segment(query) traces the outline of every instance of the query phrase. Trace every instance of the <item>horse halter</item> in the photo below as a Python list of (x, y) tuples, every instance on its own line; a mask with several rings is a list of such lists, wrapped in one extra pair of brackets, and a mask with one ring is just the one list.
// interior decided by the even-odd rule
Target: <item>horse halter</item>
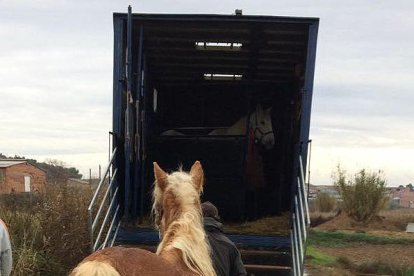
[[(254, 142), (256, 144), (260, 144), (264, 138), (265, 137), (268, 135), (273, 134), (273, 130), (267, 131), (266, 132), (261, 130), (259, 127), (258, 119), (257, 116), (257, 112), (255, 112), (255, 123), (256, 125), (254, 129), (253, 128)], [(258, 132), (261, 136), (258, 137), (260, 138), (256, 138), (256, 132)]]

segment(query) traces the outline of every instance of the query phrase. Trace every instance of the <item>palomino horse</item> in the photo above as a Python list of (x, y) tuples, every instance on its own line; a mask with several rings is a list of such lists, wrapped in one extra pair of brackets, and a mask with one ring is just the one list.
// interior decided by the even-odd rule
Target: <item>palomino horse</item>
[(212, 276), (216, 275), (211, 261), (210, 250), (203, 227), (200, 203), (200, 195), (203, 191), (204, 173), (200, 162), (196, 160), (189, 173), (178, 171), (169, 174), (165, 173), (154, 161), (155, 186), (153, 193), (153, 212), (156, 226), (159, 230), (161, 241), (157, 249), (156, 254), (136, 248), (111, 247), (98, 251), (87, 257), (73, 270), (70, 276), (109, 276), (166, 275), (171, 276), (180, 275), (191, 276), (195, 275), (204, 276)]

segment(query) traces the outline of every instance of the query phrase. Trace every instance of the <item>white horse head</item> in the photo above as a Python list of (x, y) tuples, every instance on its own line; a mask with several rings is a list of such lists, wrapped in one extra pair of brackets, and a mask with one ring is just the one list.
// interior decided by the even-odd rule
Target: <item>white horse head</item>
[(274, 147), (275, 141), (275, 137), (273, 131), (271, 117), (271, 108), (264, 110), (259, 103), (256, 107), (256, 111), (250, 115), (250, 128), (252, 129), (256, 143), (264, 146), (268, 150)]
[(253, 131), (255, 143), (263, 145), (265, 149), (269, 150), (274, 147), (275, 141), (272, 125), (271, 116), (271, 108), (264, 110), (259, 103), (256, 107), (256, 111), (248, 115), (241, 118), (231, 126), (227, 128), (223, 129), (217, 129), (210, 132), (209, 135), (244, 135), (246, 132), (246, 121), (249, 117), (249, 128)]

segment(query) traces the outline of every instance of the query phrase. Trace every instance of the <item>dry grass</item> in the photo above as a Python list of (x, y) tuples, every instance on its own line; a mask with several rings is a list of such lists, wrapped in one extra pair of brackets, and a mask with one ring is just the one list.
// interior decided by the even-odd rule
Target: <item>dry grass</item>
[(379, 214), (381, 218), (385, 218), (388, 222), (390, 224), (396, 228), (402, 231), (405, 231), (408, 223), (414, 223), (414, 209), (402, 208), (398, 209), (392, 210), (385, 210), (380, 212), (380, 214)]
[[(264, 235), (288, 235), (289, 231), (290, 213), (286, 212), (280, 216), (268, 217), (262, 218), (254, 221), (240, 222), (223, 222), (223, 228), (224, 232), (228, 234), (241, 234)], [(151, 217), (146, 216), (141, 223), (136, 222), (134, 223), (130, 223), (128, 227), (154, 228), (154, 224)]]
[(310, 212), (310, 214), (311, 226), (314, 227), (324, 223), (331, 220), (332, 219), (339, 214), (338, 213), (337, 211), (324, 212), (316, 211), (312, 211), (314, 212)]
[(391, 234), (405, 235), (407, 223), (414, 222), (414, 210), (410, 209), (397, 209), (395, 210), (387, 210), (381, 211), (377, 217), (368, 222), (357, 222), (344, 213), (334, 216), (330, 220), (327, 216), (327, 221), (320, 223), (315, 223), (315, 219), (318, 220), (318, 213), (311, 214), (311, 220), (314, 219), (311, 226), (324, 230), (338, 230), (361, 231), (369, 233), (374, 232), (382, 231), (388, 235)]
[(87, 226), (87, 207), (91, 195), (91, 191), (72, 189), (62, 185), (48, 185), (43, 193), (34, 195), (22, 194), (16, 194), (2, 197), (0, 209), (0, 216), (9, 226), (14, 260), (13, 269), (13, 275), (66, 275), (69, 269), (81, 260), (89, 251), (89, 236)]
[(335, 198), (329, 194), (324, 192), (320, 192), (312, 203), (311, 205), (310, 203), (310, 208), (312, 208), (315, 210), (309, 209), (313, 211), (326, 212), (331, 212), (337, 209), (337, 202)]
[(268, 217), (256, 220), (257, 221), (252, 221), (241, 223), (224, 223), (224, 230), (226, 233), (241, 234), (271, 235), (288, 235), (290, 227), (289, 225), (290, 219), (290, 213), (286, 212), (282, 216)]

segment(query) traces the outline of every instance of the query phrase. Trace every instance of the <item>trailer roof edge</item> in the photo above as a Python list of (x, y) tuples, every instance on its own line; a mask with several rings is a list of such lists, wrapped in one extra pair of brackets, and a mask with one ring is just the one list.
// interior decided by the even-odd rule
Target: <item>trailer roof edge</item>
[[(258, 15), (231, 15), (209, 14), (180, 14), (146, 13), (132, 13), (133, 19), (152, 20), (162, 20), (160, 21), (168, 20), (187, 21), (185, 20), (208, 21), (226, 21), (249, 22), (254, 22), (295, 23), (304, 23), (311, 24), (319, 22), (319, 18), (315, 17), (304, 17), (282, 16)], [(128, 14), (126, 13), (113, 13), (113, 18), (127, 18)]]

